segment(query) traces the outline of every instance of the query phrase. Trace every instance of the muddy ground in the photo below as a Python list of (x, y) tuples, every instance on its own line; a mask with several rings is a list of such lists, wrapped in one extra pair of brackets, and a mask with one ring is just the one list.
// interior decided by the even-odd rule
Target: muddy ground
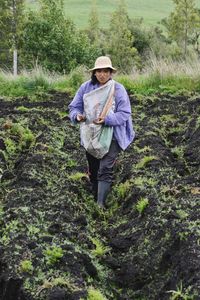
[[(52, 92), (41, 99), (0, 99), (0, 173), (1, 181), (0, 198), (0, 300), (40, 300), (85, 299), (134, 300), (200, 299), (200, 109), (200, 95), (154, 95), (150, 97), (136, 97), (130, 94), (136, 137), (134, 142), (125, 152), (121, 153), (115, 167), (115, 176), (111, 193), (107, 202), (107, 210), (103, 212), (99, 210), (92, 196), (86, 173), (87, 168), (84, 150), (79, 146), (79, 128), (71, 125), (66, 111), (70, 98), (69, 94)], [(100, 292), (105, 298), (92, 297), (90, 291), (92, 286), (96, 293)]]

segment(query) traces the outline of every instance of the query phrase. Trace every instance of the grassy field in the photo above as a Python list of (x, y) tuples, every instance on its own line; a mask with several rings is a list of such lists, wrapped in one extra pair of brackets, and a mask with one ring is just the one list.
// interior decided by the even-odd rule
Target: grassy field
[[(158, 23), (162, 19), (168, 16), (173, 9), (174, 5), (172, 0), (125, 0), (125, 1), (130, 18), (143, 18), (146, 25), (154, 25)], [(92, 0), (64, 0), (65, 6), (65, 11), (66, 15), (70, 17), (75, 23), (79, 28), (83, 28), (87, 27), (88, 21), (88, 17), (94, 1)], [(103, 27), (107, 27), (112, 13), (116, 8), (118, 4), (118, 0), (96, 0), (96, 5), (99, 16), (100, 24)], [(35, 8), (37, 4), (38, 0), (27, 0), (29, 7)], [(200, 9), (200, 0), (196, 0), (196, 6)]]
[[(129, 92), (130, 94), (141, 95), (151, 95), (157, 93), (186, 94), (195, 92), (200, 93), (200, 64), (198, 60), (196, 60), (185, 62), (184, 61), (175, 63), (169, 60), (159, 60), (152, 58), (149, 62), (149, 66), (142, 72), (135, 72), (129, 75), (126, 75), (117, 73), (114, 77), (115, 80), (121, 82)], [(70, 74), (66, 75), (53, 74), (40, 68), (36, 68), (31, 72), (23, 71), (19, 76), (15, 77), (9, 72), (0, 71), (0, 95), (7, 98), (20, 97), (27, 97), (37, 99), (45, 96), (48, 91), (55, 90), (61, 92), (66, 92), (73, 95), (81, 84), (82, 83), (90, 78), (90, 74), (83, 65), (78, 67), (79, 68), (73, 70)]]

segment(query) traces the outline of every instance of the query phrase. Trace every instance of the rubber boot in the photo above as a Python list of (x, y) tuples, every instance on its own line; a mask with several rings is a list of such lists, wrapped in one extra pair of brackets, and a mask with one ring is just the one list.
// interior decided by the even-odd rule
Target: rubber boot
[(110, 190), (111, 183), (106, 181), (98, 181), (98, 194), (97, 203), (101, 208), (105, 208), (105, 202), (108, 194)]
[(94, 198), (97, 202), (98, 196), (98, 181), (94, 181), (93, 183), (92, 181), (92, 193), (94, 197)]

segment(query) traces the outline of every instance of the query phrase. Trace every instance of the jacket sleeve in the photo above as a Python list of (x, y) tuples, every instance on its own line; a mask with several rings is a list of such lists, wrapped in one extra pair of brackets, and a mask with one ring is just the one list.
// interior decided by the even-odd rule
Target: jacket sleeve
[(115, 95), (115, 112), (110, 112), (105, 118), (105, 125), (110, 126), (117, 126), (124, 125), (124, 124), (129, 118), (131, 114), (131, 110), (130, 101), (127, 93), (125, 89), (121, 84), (120, 86), (116, 88)]
[(72, 101), (69, 105), (68, 107), (69, 109), (69, 116), (71, 120), (73, 123), (77, 123), (77, 119), (76, 118), (78, 113), (83, 114), (84, 107), (83, 106), (83, 101), (84, 89), (84, 85), (81, 85), (81, 86), (76, 93)]

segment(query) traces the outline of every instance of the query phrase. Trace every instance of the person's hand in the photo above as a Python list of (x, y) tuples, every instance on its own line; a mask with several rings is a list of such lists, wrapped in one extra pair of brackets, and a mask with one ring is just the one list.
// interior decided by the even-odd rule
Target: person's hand
[(102, 117), (100, 117), (96, 119), (93, 121), (94, 124), (99, 125), (104, 123), (104, 118)]
[(81, 114), (77, 114), (76, 118), (78, 122), (82, 122), (85, 121), (86, 118), (84, 118), (86, 117)]

